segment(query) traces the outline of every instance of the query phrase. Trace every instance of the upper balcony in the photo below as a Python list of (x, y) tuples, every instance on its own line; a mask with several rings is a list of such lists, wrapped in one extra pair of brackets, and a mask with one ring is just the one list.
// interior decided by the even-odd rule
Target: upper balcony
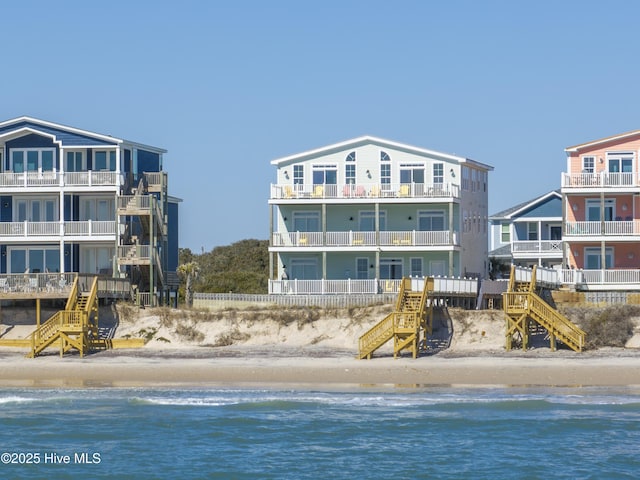
[(568, 189), (592, 191), (595, 189), (609, 189), (628, 190), (631, 188), (640, 188), (640, 177), (638, 173), (628, 172), (607, 172), (603, 171), (595, 173), (563, 173), (561, 179), (563, 189)]
[(271, 199), (282, 199), (286, 200), (301, 199), (348, 199), (348, 201), (374, 199), (438, 199), (451, 200), (460, 198), (460, 190), (459, 185), (450, 183), (427, 184), (411, 183), (400, 184), (396, 183), (382, 184), (373, 183), (369, 184), (347, 184), (343, 185), (331, 184), (271, 184)]
[(22, 190), (26, 188), (39, 189), (57, 189), (63, 187), (116, 187), (121, 185), (123, 181), (123, 176), (113, 171), (104, 171), (62, 172), (46, 171), (41, 172), (35, 171), (30, 171), (21, 173), (5, 172), (0, 173), (0, 191), (11, 190)]
[(378, 235), (372, 231), (354, 231), (332, 232), (295, 232), (273, 233), (272, 242), (272, 247), (374, 247), (378, 246), (393, 247), (430, 247), (437, 246), (448, 247), (459, 246), (459, 237), (458, 232), (440, 231), (417, 231), (381, 231)]
[(85, 221), (61, 221), (39, 222), (0, 222), (0, 237), (7, 243), (15, 242), (34, 241), (58, 241), (63, 237), (67, 240), (77, 240), (88, 241), (92, 240), (103, 241), (107, 240), (110, 241), (115, 240), (117, 232), (117, 226), (115, 221), (96, 221), (89, 220)]
[(613, 221), (586, 221), (566, 222), (564, 235), (575, 240), (582, 238), (593, 241), (600, 237), (617, 237), (623, 240), (636, 240), (640, 233), (640, 220), (629, 219), (623, 221), (619, 220)]
[(563, 249), (563, 242), (560, 240), (529, 240), (527, 241), (514, 241), (512, 244), (512, 253), (515, 258), (523, 258), (529, 255), (534, 255), (546, 257), (562, 257)]

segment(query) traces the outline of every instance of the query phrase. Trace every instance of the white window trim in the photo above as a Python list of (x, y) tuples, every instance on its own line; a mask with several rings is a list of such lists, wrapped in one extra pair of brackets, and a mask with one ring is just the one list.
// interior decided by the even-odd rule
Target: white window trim
[(38, 163), (37, 172), (42, 173), (42, 152), (48, 151), (52, 152), (53, 164), (53, 170), (47, 170), (47, 172), (56, 172), (56, 148), (48, 147), (39, 147), (37, 148), (10, 148), (9, 155), (9, 170), (13, 172), (14, 171), (13, 156), (13, 152), (23, 152), (24, 172), (28, 171), (27, 170), (27, 157), (26, 153), (35, 151), (38, 152)]

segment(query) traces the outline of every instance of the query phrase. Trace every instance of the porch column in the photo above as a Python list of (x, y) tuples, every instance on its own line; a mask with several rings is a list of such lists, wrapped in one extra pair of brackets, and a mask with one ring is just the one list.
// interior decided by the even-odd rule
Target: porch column
[[(561, 204), (562, 212), (561, 234), (561, 238), (564, 242), (566, 232), (567, 212), (568, 198), (566, 194), (562, 194), (562, 200)], [(563, 244), (562, 253), (562, 268), (568, 268), (568, 257), (567, 252), (568, 242)]]
[[(274, 216), (274, 207), (271, 203), (269, 206), (269, 238), (268, 247), (273, 247), (273, 236), (274, 220), (273, 222)], [(269, 279), (273, 280), (278, 278), (276, 273), (273, 268), (273, 260), (272, 255), (268, 255), (269, 259)]]
[(450, 249), (448, 256), (448, 275), (453, 278), (454, 274), (454, 268), (453, 261), (454, 255), (453, 249), (455, 245), (454, 238), (454, 213), (453, 211), (455, 206), (452, 202), (449, 205), (449, 227)]
[(60, 231), (59, 251), (60, 263), (60, 272), (65, 273), (64, 250), (64, 214), (64, 193), (61, 189), (59, 196), (59, 209)]
[(322, 253), (322, 279), (325, 280), (327, 279), (327, 253), (328, 252), (324, 251)]

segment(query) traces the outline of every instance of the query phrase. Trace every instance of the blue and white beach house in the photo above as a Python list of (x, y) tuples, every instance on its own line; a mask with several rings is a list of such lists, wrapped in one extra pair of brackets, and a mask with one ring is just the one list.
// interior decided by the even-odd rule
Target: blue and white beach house
[(367, 136), (271, 161), (277, 168), (277, 182), (270, 187), (270, 293), (358, 293), (395, 292), (402, 276), (451, 276), (484, 277), (487, 271), (488, 177), (491, 166), (470, 159)]
[(27, 117), (0, 122), (0, 274), (51, 274), (73, 272), (129, 279), (134, 292), (142, 303), (154, 304), (172, 289), (170, 272), (175, 272), (178, 260), (177, 235), (168, 235), (168, 231), (177, 231), (177, 199), (167, 196), (167, 174), (163, 170), (163, 149)]

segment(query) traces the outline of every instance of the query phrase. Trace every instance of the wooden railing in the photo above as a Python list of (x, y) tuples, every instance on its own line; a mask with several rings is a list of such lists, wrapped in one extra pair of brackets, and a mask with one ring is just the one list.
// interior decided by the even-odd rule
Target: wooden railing
[(532, 292), (508, 292), (503, 294), (504, 308), (508, 314), (526, 314), (530, 316), (543, 327), (552, 334), (556, 335), (560, 340), (576, 351), (580, 351), (584, 348), (586, 333), (564, 316), (558, 312), (536, 294)]
[(394, 333), (395, 314), (391, 313), (384, 318), (384, 319), (362, 335), (359, 340), (359, 358), (364, 358), (370, 355), (378, 348), (392, 338)]

